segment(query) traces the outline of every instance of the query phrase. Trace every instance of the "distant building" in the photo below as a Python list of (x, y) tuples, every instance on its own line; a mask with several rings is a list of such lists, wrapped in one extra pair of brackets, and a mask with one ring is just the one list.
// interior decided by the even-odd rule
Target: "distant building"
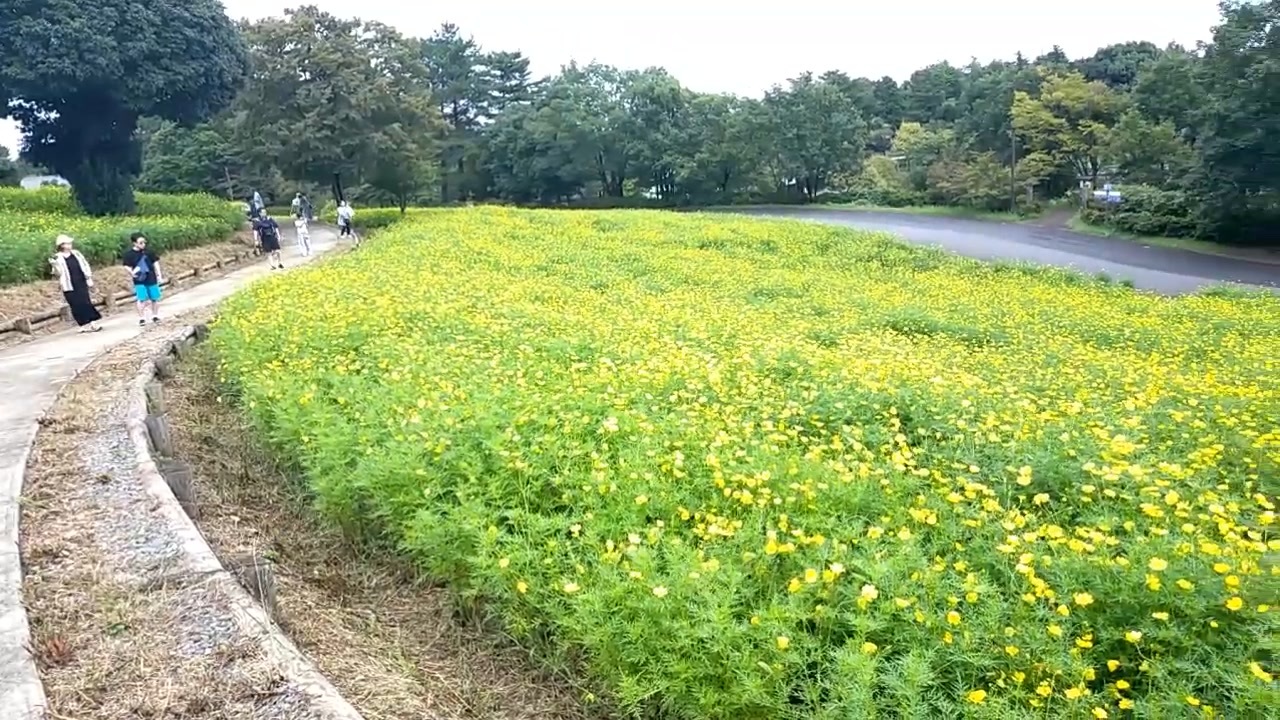
[(60, 176), (56, 175), (32, 175), (21, 178), (20, 185), (23, 189), (34, 190), (47, 185), (70, 186), (69, 182)]

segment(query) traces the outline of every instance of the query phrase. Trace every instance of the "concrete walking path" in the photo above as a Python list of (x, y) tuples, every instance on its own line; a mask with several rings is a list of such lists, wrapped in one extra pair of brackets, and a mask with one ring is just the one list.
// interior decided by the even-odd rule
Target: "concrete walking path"
[[(0, 352), (0, 720), (25, 720), (43, 717), (44, 695), (29, 646), (29, 630), (23, 600), (23, 576), (19, 545), (19, 515), (25, 467), (42, 418), (53, 404), (62, 387), (107, 349), (156, 328), (139, 326), (135, 313), (123, 312), (104, 319), (102, 332), (82, 334), (70, 330)], [(161, 301), (161, 325), (173, 329), (179, 324), (173, 319), (189, 311), (214, 305), (244, 286), (273, 272), (266, 263), (261, 261), (191, 288), (177, 292)], [(334, 229), (316, 225), (311, 232), (313, 256), (301, 258), (293, 241), (291, 227), (282, 233), (283, 258), (287, 268), (303, 264), (339, 247)]]

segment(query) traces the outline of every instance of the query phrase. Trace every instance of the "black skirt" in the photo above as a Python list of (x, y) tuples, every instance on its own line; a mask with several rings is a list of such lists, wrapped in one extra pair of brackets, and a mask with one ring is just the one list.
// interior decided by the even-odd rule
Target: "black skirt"
[(86, 286), (81, 286), (70, 291), (64, 291), (64, 296), (71, 310), (72, 315), (77, 325), (82, 326), (101, 320), (101, 315), (94, 305)]

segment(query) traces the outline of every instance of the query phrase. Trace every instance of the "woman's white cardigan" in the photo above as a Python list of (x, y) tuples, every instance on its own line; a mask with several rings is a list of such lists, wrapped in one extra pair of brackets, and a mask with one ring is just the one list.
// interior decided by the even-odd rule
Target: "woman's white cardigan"
[[(56, 253), (50, 260), (63, 292), (68, 292), (72, 290), (71, 279), (67, 269), (66, 258), (60, 253)], [(85, 257), (77, 250), (72, 250), (71, 254), (75, 256), (84, 275), (88, 286), (93, 288), (94, 282), (91, 268)]]

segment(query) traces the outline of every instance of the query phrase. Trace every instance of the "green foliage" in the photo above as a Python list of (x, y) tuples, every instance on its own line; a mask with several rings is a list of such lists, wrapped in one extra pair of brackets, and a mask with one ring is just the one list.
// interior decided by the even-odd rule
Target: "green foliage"
[(1195, 166), (1194, 149), (1180, 138), (1172, 122), (1153, 123), (1136, 110), (1130, 110), (1120, 117), (1108, 133), (1100, 154), (1104, 161), (1128, 182), (1168, 187), (1184, 184)]
[[(362, 231), (382, 230), (403, 221), (419, 216), (426, 211), (422, 209), (410, 208), (402, 210), (398, 207), (376, 207), (365, 209), (357, 209), (355, 214), (353, 223), (356, 228)], [(328, 222), (336, 224), (337, 220), (336, 207), (325, 209), (323, 215)]]
[(825, 189), (834, 175), (856, 171), (861, 164), (867, 139), (867, 126), (855, 101), (832, 80), (816, 80), (810, 75), (806, 74), (790, 81), (788, 89), (776, 88), (766, 95), (763, 105), (765, 112), (765, 132), (776, 141), (771, 159), (775, 175), (795, 184), (804, 197), (812, 201)]
[(537, 656), (604, 690), (626, 718), (718, 719), (1101, 717), (1179, 717), (1204, 713), (1265, 718), (1278, 700), (1272, 637), (1277, 630), (1274, 521), (1275, 419), (1280, 411), (1280, 303), (1274, 295), (1159, 297), (1073, 275), (1014, 264), (987, 265), (869, 233), (699, 214), (477, 210), (428, 210), (380, 235), (377, 248), (257, 284), (227, 302), (213, 330), (222, 371), (260, 434), (304, 467), (322, 512), (345, 527), (381, 534), (468, 603), (482, 603)]
[(23, 126), (29, 159), (70, 180), (80, 206), (94, 216), (126, 212), (133, 208), (132, 179), (140, 172), (141, 152), (133, 135), (140, 115), (153, 115), (184, 123), (200, 122), (230, 104), (246, 70), (245, 47), (217, 0), (161, 0), (145, 3), (116, 0), (2, 0), (0, 16), (6, 18), (0, 37), (0, 101)]
[(869, 157), (860, 173), (849, 183), (847, 191), (852, 202), (870, 205), (892, 207), (904, 207), (923, 203), (924, 196), (912, 187), (909, 175), (895, 162), (888, 157), (883, 155)]
[[(270, 18), (244, 28), (255, 69), (244, 92), (237, 99), (229, 129), (250, 167), (271, 162), (287, 177), (327, 188), (335, 172), (343, 174), (345, 184), (356, 187), (374, 174), (379, 157), (393, 156), (401, 159), (431, 145), (435, 121), (426, 92), (426, 70), (417, 59), (415, 44), (385, 25), (340, 19), (310, 6), (288, 11), (284, 18)], [(384, 154), (379, 142), (391, 143)], [(409, 148), (405, 135), (415, 143)]]
[(1196, 234), (1197, 226), (1193, 201), (1186, 192), (1142, 185), (1126, 185), (1121, 188), (1124, 202), (1114, 205), (1092, 202), (1082, 211), (1082, 219), (1092, 224), (1105, 226), (1137, 235), (1173, 237), (1192, 237)]
[(1202, 72), (1209, 97), (1204, 112), (1203, 134), (1199, 142), (1203, 162), (1195, 188), (1204, 200), (1199, 206), (1198, 217), (1204, 235), (1219, 241), (1241, 244), (1280, 244), (1280, 114), (1275, 106), (1280, 93), (1280, 0), (1223, 3), (1224, 22), (1215, 28), (1213, 44), (1206, 50)]
[(146, 233), (151, 247), (161, 252), (187, 248), (222, 240), (243, 224), (244, 218), (238, 206), (206, 195), (173, 196), (142, 193), (137, 194), (136, 216), (91, 217), (85, 214), (65, 188), (46, 188), (34, 191), (0, 188), (0, 226), (6, 229), (0, 241), (0, 285), (16, 284), (46, 278), (49, 271), (47, 259), (52, 255), (54, 238), (60, 234), (72, 235), (78, 248), (94, 265), (115, 263), (128, 245), (129, 235), (134, 232)]
[(1109, 129), (1123, 109), (1126, 99), (1100, 81), (1088, 81), (1078, 73), (1046, 74), (1037, 97), (1021, 91), (1015, 93), (1011, 111), (1012, 126), (1027, 151), (1039, 152), (1070, 169), (1075, 178), (1088, 180), (1096, 184), (1102, 168), (1101, 152), (1109, 137)]
[(1012, 179), (1007, 167), (1001, 165), (992, 153), (982, 153), (955, 159), (944, 159), (931, 165), (928, 172), (929, 201), (937, 204), (959, 206), (983, 210), (1009, 209)]
[[(1074, 62), (1058, 47), (1038, 58), (923, 67), (903, 83), (847, 76), (844, 72), (804, 73), (758, 100), (693, 92), (661, 68), (634, 70), (571, 63), (550, 79), (535, 81), (520, 53), (486, 50), (452, 24), (443, 25), (427, 39), (406, 38), (377, 23), (341, 20), (309, 6), (244, 26), (256, 68), (245, 91), (228, 113), (189, 129), (147, 120), (141, 128), (145, 170), (140, 187), (168, 191), (201, 190), (244, 197), (256, 188), (269, 198), (287, 197), (299, 189), (326, 196), (335, 171), (360, 205), (488, 202), (575, 207), (691, 207), (740, 203), (861, 202), (898, 206), (928, 201), (972, 209), (1033, 211), (1043, 203), (1077, 196), (1080, 182), (1144, 185), (1182, 193), (1194, 212), (1198, 234), (1235, 242), (1277, 243), (1278, 187), (1273, 108), (1276, 44), (1269, 41), (1278, 1), (1226, 5), (1214, 42), (1194, 51), (1139, 42), (1114, 44)], [(1182, 214), (1165, 224), (1184, 227)]]

